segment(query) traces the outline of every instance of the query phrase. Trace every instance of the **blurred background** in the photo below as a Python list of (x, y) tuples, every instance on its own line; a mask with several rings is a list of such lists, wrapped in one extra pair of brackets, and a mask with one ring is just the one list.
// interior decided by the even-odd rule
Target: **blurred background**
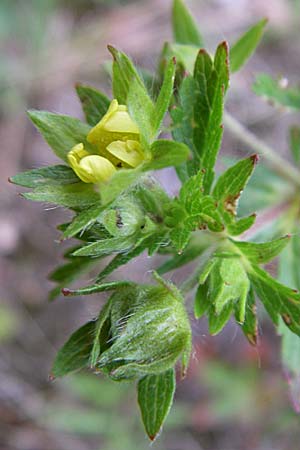
[[(93, 85), (110, 94), (109, 77), (103, 66), (110, 58), (105, 46), (110, 43), (128, 53), (141, 66), (154, 71), (163, 41), (171, 39), (171, 0), (0, 0), (0, 134), (1, 138), (0, 195), (0, 450), (116, 450), (147, 449), (149, 445), (139, 419), (134, 390), (130, 385), (113, 383), (87, 373), (77, 374), (64, 380), (49, 382), (48, 375), (55, 352), (73, 330), (95, 315), (105, 297), (62, 299), (49, 305), (47, 298), (51, 285), (46, 276), (60, 260), (63, 249), (56, 226), (69, 218), (63, 209), (49, 210), (45, 205), (30, 203), (17, 195), (19, 189), (7, 183), (7, 178), (19, 171), (56, 163), (56, 158), (26, 117), (26, 108), (36, 108), (83, 117), (73, 86), (78, 81)], [(209, 337), (205, 321), (194, 322), (194, 348), (191, 366), (187, 378), (179, 383), (175, 403), (162, 435), (153, 446), (159, 450), (296, 450), (300, 440), (300, 417), (294, 410), (287, 383), (280, 365), (279, 340), (269, 322), (262, 320), (260, 344), (257, 349), (252, 349), (234, 323), (229, 324), (219, 337)], [(295, 0), (187, 0), (197, 19), (210, 51), (223, 39), (232, 42), (253, 23), (264, 17), (269, 17), (268, 31), (257, 53), (240, 73), (232, 78), (227, 108), (246, 125), (283, 153), (287, 150), (286, 135), (288, 124), (296, 118), (274, 109), (253, 94), (251, 87), (256, 73), (261, 72), (285, 76), (293, 83), (299, 82), (300, 63), (299, 28), (300, 2)], [(145, 255), (125, 268), (128, 277), (143, 282), (149, 278), (147, 271), (157, 264)], [(252, 153), (233, 140), (226, 132), (221, 155), (243, 155)], [(176, 192), (177, 182), (173, 173), (168, 172), (161, 178), (171, 191)], [(113, 275), (121, 278), (124, 269)]]

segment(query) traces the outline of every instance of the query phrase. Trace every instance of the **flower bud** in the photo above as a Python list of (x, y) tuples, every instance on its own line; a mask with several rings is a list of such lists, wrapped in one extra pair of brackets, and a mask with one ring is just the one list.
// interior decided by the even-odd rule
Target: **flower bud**
[(81, 180), (86, 183), (94, 183), (105, 182), (109, 180), (116, 171), (116, 169), (112, 163), (107, 159), (101, 156), (97, 155), (91, 154), (84, 149), (84, 145), (80, 143), (75, 146), (72, 149), (68, 154), (68, 160), (70, 165), (74, 171)]
[(191, 345), (191, 327), (180, 294), (165, 286), (145, 286), (141, 288), (129, 288), (116, 293), (111, 297), (110, 322), (110, 346), (101, 354), (96, 367), (109, 374), (112, 379), (118, 380), (139, 378), (147, 374), (154, 374), (162, 372), (174, 366), (181, 355), (186, 364), (189, 357)]
[[(113, 141), (134, 141), (138, 142), (140, 139), (139, 129), (133, 121), (130, 116), (125, 105), (119, 105), (117, 100), (115, 98), (111, 103), (107, 113), (102, 118), (97, 125), (92, 128), (87, 137), (88, 142), (97, 146), (99, 153), (107, 157), (107, 148)], [(114, 151), (118, 153), (120, 151), (116, 145), (111, 152), (112, 155)], [(124, 154), (124, 147), (122, 151)], [(135, 148), (136, 144), (134, 144)]]
[(114, 207), (106, 209), (101, 215), (101, 222), (107, 230), (113, 236), (129, 236), (141, 229), (145, 227), (145, 215), (141, 207), (137, 203), (137, 202), (128, 198), (121, 198)]

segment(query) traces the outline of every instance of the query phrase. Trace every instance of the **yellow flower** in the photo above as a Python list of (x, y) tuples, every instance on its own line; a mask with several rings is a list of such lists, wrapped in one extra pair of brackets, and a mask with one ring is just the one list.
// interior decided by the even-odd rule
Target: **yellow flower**
[[(102, 118), (96, 126), (92, 128), (87, 137), (87, 141), (97, 147), (99, 154), (111, 160), (116, 166), (120, 167), (124, 163), (131, 167), (134, 167), (142, 161), (142, 151), (139, 143), (140, 139), (140, 135), (138, 127), (131, 118), (125, 105), (119, 105), (117, 100), (115, 98), (111, 103), (107, 112)], [(113, 147), (110, 145), (114, 143)]]
[(86, 183), (94, 183), (105, 182), (109, 180), (116, 171), (116, 169), (112, 163), (107, 159), (101, 156), (91, 154), (84, 149), (84, 145), (80, 143), (75, 145), (72, 149), (68, 154), (68, 160), (70, 165), (74, 171), (81, 180)]

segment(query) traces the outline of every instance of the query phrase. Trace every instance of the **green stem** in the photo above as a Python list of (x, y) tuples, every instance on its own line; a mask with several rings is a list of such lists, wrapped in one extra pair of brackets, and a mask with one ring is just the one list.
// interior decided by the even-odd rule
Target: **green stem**
[(224, 124), (233, 135), (242, 142), (259, 154), (263, 156), (276, 173), (298, 187), (300, 186), (300, 172), (289, 162), (278, 155), (272, 148), (250, 131), (236, 119), (225, 111), (224, 116)]

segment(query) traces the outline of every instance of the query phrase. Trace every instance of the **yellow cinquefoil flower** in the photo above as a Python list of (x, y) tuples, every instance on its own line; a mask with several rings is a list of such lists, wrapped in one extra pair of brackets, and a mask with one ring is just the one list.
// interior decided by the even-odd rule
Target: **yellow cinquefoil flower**
[(81, 180), (86, 183), (94, 183), (105, 182), (109, 180), (116, 171), (115, 166), (107, 159), (101, 156), (91, 154), (84, 149), (84, 145), (81, 143), (75, 145), (72, 149), (68, 154), (68, 160), (70, 165), (74, 171)]
[(142, 161), (143, 155), (141, 147), (139, 143), (140, 139), (140, 134), (138, 128), (129, 115), (126, 105), (119, 105), (117, 100), (115, 98), (111, 103), (107, 112), (102, 118), (96, 126), (92, 128), (87, 137), (87, 141), (97, 147), (100, 155), (104, 156), (114, 163), (118, 167), (126, 166), (135, 167)]

